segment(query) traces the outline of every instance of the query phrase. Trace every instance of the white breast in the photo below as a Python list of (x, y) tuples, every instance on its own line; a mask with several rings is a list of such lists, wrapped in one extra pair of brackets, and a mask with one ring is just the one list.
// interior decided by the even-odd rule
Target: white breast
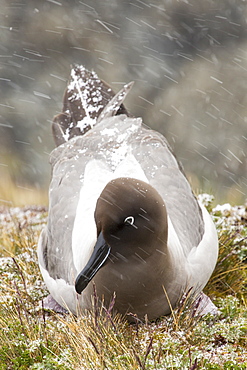
[(138, 162), (132, 154), (128, 154), (119, 164), (113, 173), (101, 160), (92, 160), (85, 166), (84, 181), (81, 188), (76, 213), (72, 235), (72, 241), (73, 261), (78, 273), (81, 271), (88, 261), (91, 254), (97, 238), (96, 225), (95, 226), (94, 213), (97, 200), (107, 183), (112, 180), (119, 177), (132, 177), (149, 183), (149, 182), (143, 170)]

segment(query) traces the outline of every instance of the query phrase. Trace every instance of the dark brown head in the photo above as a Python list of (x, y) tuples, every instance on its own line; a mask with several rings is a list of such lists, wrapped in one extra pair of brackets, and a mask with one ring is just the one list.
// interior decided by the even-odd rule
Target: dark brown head
[(166, 208), (163, 200), (156, 190), (147, 183), (133, 178), (118, 178), (108, 183), (98, 199), (95, 212), (95, 218), (98, 235), (102, 232), (105, 240), (112, 249), (112, 253), (114, 253), (114, 247), (123, 246), (124, 251), (128, 248), (133, 249), (140, 247), (148, 251), (152, 246), (154, 239), (161, 238), (166, 238), (167, 227), (166, 222)]
[(167, 240), (167, 219), (166, 208), (163, 200), (157, 191), (149, 184), (133, 178), (118, 178), (111, 181), (106, 185), (97, 201), (95, 212), (95, 219), (98, 239), (91, 257), (88, 263), (81, 273), (77, 276), (76, 287), (77, 293), (81, 292), (103, 264), (107, 261), (109, 254), (116, 260), (123, 259), (127, 260), (133, 256), (137, 255), (144, 260), (149, 258), (161, 243), (166, 244)]

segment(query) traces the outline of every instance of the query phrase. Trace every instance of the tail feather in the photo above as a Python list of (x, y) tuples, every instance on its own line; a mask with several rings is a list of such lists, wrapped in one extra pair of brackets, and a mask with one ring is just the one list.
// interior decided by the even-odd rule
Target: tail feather
[(97, 122), (99, 122), (103, 119), (109, 117), (111, 117), (117, 115), (121, 105), (125, 99), (127, 95), (131, 89), (134, 83), (135, 82), (131, 82), (127, 84), (114, 96), (104, 108), (101, 112), (97, 120)]
[(75, 136), (83, 135), (102, 119), (111, 115), (124, 114), (129, 115), (122, 103), (125, 97), (133, 84), (126, 85), (116, 96), (112, 89), (105, 82), (99, 78), (95, 72), (88, 71), (82, 66), (77, 65), (72, 68), (69, 83), (65, 91), (63, 101), (63, 112), (54, 117), (52, 128), (54, 140), (57, 146), (67, 141)]

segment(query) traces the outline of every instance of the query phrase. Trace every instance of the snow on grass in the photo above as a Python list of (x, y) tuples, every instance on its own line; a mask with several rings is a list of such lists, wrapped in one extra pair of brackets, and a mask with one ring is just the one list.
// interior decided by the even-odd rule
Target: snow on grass
[(36, 207), (26, 208), (5, 208), (0, 210), (1, 231), (0, 240), (1, 245), (0, 270), (1, 277), (0, 292), (0, 369), (139, 369), (226, 369), (241, 370), (247, 367), (247, 312), (246, 287), (247, 283), (246, 270), (246, 237), (247, 231), (245, 206), (234, 206), (227, 205), (212, 207), (212, 198), (203, 195), (204, 201), (210, 210), (218, 228), (220, 243), (220, 251), (219, 260), (214, 274), (206, 287), (206, 291), (220, 310), (219, 317), (208, 316), (203, 318), (193, 317), (184, 302), (171, 315), (152, 323), (148, 322), (141, 323), (136, 319), (136, 324), (131, 325), (118, 315), (114, 315), (110, 309), (98, 305), (96, 296), (92, 312), (77, 318), (72, 315), (63, 316), (44, 311), (41, 304), (41, 299), (48, 294), (39, 271), (36, 250), (39, 233), (47, 219), (46, 209)]

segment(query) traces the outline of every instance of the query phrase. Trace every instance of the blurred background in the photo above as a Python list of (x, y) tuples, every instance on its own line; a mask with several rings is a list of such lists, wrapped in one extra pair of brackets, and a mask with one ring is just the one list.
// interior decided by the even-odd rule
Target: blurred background
[(63, 94), (73, 63), (83, 64), (86, 68), (95, 70), (117, 92), (125, 83), (134, 80), (135, 84), (125, 104), (133, 115), (143, 117), (144, 123), (165, 135), (183, 165), (196, 193), (208, 192), (214, 195), (217, 203), (229, 201), (234, 204), (242, 204), (247, 197), (247, 27), (247, 9), (245, 0), (103, 0), (21, 0), (17, 1), (0, 0), (0, 196), (2, 205), (37, 203), (47, 204), (47, 193), (50, 177), (49, 154), (54, 145), (51, 133), (51, 123), (54, 115), (61, 112)]

